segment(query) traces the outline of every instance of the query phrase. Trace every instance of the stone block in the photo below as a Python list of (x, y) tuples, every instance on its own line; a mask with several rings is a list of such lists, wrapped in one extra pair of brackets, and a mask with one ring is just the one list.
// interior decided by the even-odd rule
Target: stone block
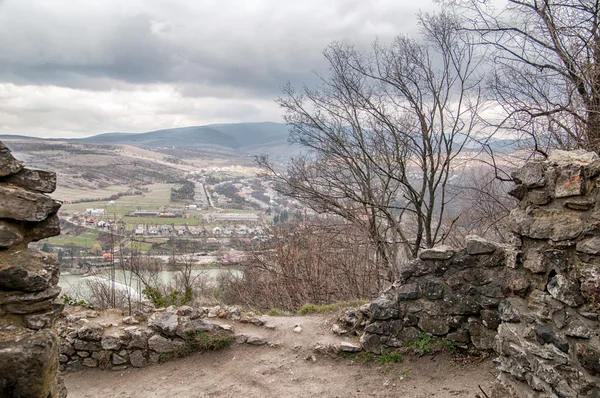
[(442, 245), (442, 246), (435, 247), (430, 249), (426, 249), (420, 252), (418, 257), (422, 260), (447, 260), (451, 258), (455, 253), (455, 249), (449, 246)]
[(129, 359), (130, 363), (133, 367), (142, 368), (146, 366), (147, 364), (147, 360), (141, 350), (134, 350), (130, 355)]
[(475, 235), (470, 235), (466, 237), (466, 249), (468, 254), (473, 255), (490, 254), (494, 252), (497, 247), (495, 244)]
[(576, 247), (576, 251), (584, 253), (594, 255), (600, 254), (600, 237), (595, 236), (593, 237), (589, 237), (577, 242)]
[(529, 189), (539, 187), (543, 187), (546, 183), (545, 178), (545, 167), (543, 163), (539, 162), (528, 162), (520, 169), (512, 174), (512, 177), (516, 184), (521, 184)]
[(56, 236), (60, 235), (60, 227), (58, 215), (55, 214), (42, 221), (37, 223), (29, 222), (25, 224), (25, 236), (28, 241), (38, 241), (49, 237)]
[(381, 338), (379, 335), (364, 333), (360, 339), (360, 343), (364, 350), (371, 353), (377, 354), (381, 354), (383, 350), (381, 343)]
[(59, 388), (57, 376), (59, 349), (59, 341), (56, 335), (49, 330), (42, 330), (35, 332), (22, 332), (18, 339), (0, 342), (0, 390), (0, 396), (5, 397), (59, 397)]
[(370, 310), (372, 319), (377, 320), (385, 320), (394, 318), (398, 318), (399, 314), (398, 308), (396, 307), (395, 303), (389, 300), (383, 298), (379, 298), (370, 304)]
[(58, 268), (51, 264), (45, 264), (43, 258), (29, 251), (12, 251), (12, 249), (3, 253), (3, 260), (0, 264), (0, 289), (5, 290), (13, 290), (29, 292), (36, 292), (45, 290), (58, 281)]
[(17, 226), (4, 220), (0, 220), (0, 248), (8, 248), (17, 244), (23, 241), (23, 235), (20, 230)]
[(411, 283), (409, 284), (404, 284), (400, 286), (395, 289), (395, 293), (398, 300), (412, 300), (420, 298), (420, 291), (418, 283)]
[(95, 322), (91, 321), (86, 323), (77, 331), (77, 335), (79, 339), (83, 340), (92, 341), (101, 341), (103, 330), (102, 326)]
[(43, 193), (51, 193), (55, 191), (56, 187), (56, 173), (42, 170), (34, 170), (23, 168), (17, 173), (6, 178), (5, 181), (11, 184), (25, 189)]
[(2, 177), (10, 175), (15, 174), (20, 171), (23, 167), (23, 163), (15, 159), (12, 155), (9, 149), (0, 141), (0, 177)]
[(598, 161), (599, 157), (596, 153), (583, 150), (575, 150), (571, 151), (559, 150), (553, 150), (549, 155), (547, 161), (558, 165), (573, 164), (584, 165), (588, 165), (593, 162)]
[(496, 334), (497, 334), (495, 330), (492, 330), (484, 326), (478, 319), (474, 318), (469, 318), (468, 325), (468, 329), (471, 341), (476, 348), (480, 350), (489, 350), (493, 349), (495, 344), (494, 341)]
[(579, 289), (579, 282), (571, 279), (561, 274), (557, 274), (548, 281), (547, 289), (551, 296), (560, 301), (572, 307), (579, 307), (584, 301)]
[(449, 333), (450, 328), (448, 324), (448, 320), (444, 317), (434, 317), (426, 315), (421, 315), (419, 318), (418, 327), (423, 331), (430, 334), (437, 336), (444, 336)]
[(579, 165), (570, 164), (561, 167), (557, 169), (557, 174), (555, 186), (554, 197), (559, 198), (574, 196), (578, 196), (583, 195), (585, 183), (583, 166)]
[(173, 341), (162, 336), (158, 335), (153, 335), (148, 341), (148, 347), (152, 350), (161, 353), (169, 353), (174, 351), (176, 347)]
[(156, 330), (160, 333), (166, 336), (175, 336), (176, 333), (179, 326), (179, 319), (176, 313), (172, 312), (166, 312), (157, 319), (149, 321), (148, 325), (152, 328)]
[(0, 185), (0, 218), (8, 218), (21, 221), (33, 221), (37, 222), (42, 221), (57, 212), (61, 205), (59, 202), (43, 194), (29, 191), (14, 187)]
[(443, 298), (444, 294), (444, 284), (440, 282), (428, 280), (420, 283), (420, 290), (424, 297), (430, 300), (438, 300)]

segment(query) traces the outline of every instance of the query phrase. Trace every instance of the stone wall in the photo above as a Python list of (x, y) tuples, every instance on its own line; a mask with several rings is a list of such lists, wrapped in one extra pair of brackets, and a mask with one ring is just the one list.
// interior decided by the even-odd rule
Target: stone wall
[(61, 290), (57, 286), (59, 275), (59, 265), (53, 257), (27, 248), (28, 243), (60, 234), (59, 221), (56, 214), (61, 204), (45, 195), (55, 190), (56, 178), (54, 173), (27, 169), (13, 157), (7, 147), (0, 142), (0, 396), (23, 397), (64, 397), (66, 393), (58, 372), (59, 339), (52, 328), (63, 306), (53, 303)]
[(493, 349), (496, 330), (500, 322), (499, 305), (508, 293), (523, 294), (527, 288), (527, 282), (512, 269), (505, 266), (507, 258), (514, 262), (518, 260), (517, 254), (513, 249), (494, 244), (475, 237), (468, 237), (466, 250), (456, 251), (446, 246), (422, 251), (419, 257), (402, 270), (400, 279), (370, 305), (371, 320), (366, 326), (361, 342), (366, 351), (378, 353), (390, 348), (401, 347), (417, 339), (422, 332), (452, 341), (457, 347), (487, 350)]
[(503, 303), (505, 309), (496, 340), (497, 362), (500, 375), (495, 397), (548, 397), (600, 396), (600, 324), (598, 320), (600, 304), (600, 161), (596, 155), (583, 152), (559, 152), (552, 153), (547, 162), (529, 163), (513, 176), (517, 184), (511, 193), (520, 200), (519, 206), (511, 212), (511, 228), (519, 239), (524, 262), (516, 270), (531, 283), (525, 296), (508, 296)]
[(521, 202), (510, 214), (510, 225), (517, 242), (514, 247), (502, 247), (474, 237), (467, 238), (466, 250), (456, 251), (449, 248), (426, 250), (402, 272), (401, 278), (370, 305), (371, 317), (360, 340), (365, 349), (374, 353), (415, 340), (420, 333), (443, 337), (464, 348), (494, 349), (497, 355), (496, 363), (500, 373), (493, 392), (493, 397), (600, 397), (600, 161), (594, 153), (556, 151), (546, 162), (530, 162), (512, 176), (517, 184), (511, 192)]
[[(107, 311), (103, 312), (104, 318), (98, 318), (100, 314), (93, 310), (84, 310), (69, 314), (61, 318), (58, 327), (60, 338), (60, 369), (71, 372), (87, 367), (100, 368), (110, 370), (122, 370), (130, 366), (140, 368), (161, 361), (161, 354), (166, 359), (184, 345), (187, 332), (205, 332), (214, 337), (225, 337), (233, 335), (232, 327), (226, 324), (222, 325), (209, 321), (207, 316), (231, 319), (241, 319), (239, 309), (220, 307), (216, 310), (212, 309), (185, 306), (178, 308), (170, 307), (165, 310), (159, 310), (149, 315), (142, 313), (122, 318), (117, 310), (112, 310), (115, 314), (110, 321), (106, 319)], [(255, 323), (262, 322), (256, 318)], [(251, 317), (247, 322), (253, 322)]]

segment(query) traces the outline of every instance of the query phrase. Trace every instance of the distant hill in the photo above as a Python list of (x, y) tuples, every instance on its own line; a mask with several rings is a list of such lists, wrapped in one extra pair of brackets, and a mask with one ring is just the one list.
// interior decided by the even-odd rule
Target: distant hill
[(101, 144), (106, 145), (128, 145), (140, 148), (153, 150), (165, 148), (207, 151), (214, 150), (220, 153), (229, 153), (237, 155), (255, 155), (263, 153), (276, 154), (287, 157), (297, 152), (288, 142), (288, 127), (281, 123), (264, 122), (256, 123), (220, 124), (158, 130), (144, 133), (106, 133), (84, 138), (66, 139), (43, 139), (18, 135), (0, 135), (0, 140), (33, 140), (54, 141), (59, 140), (64, 142)]
[(213, 146), (237, 150), (249, 147), (255, 147), (277, 145), (287, 143), (288, 129), (285, 124), (265, 122), (266, 123), (253, 123), (223, 124), (167, 129), (138, 134), (116, 133), (102, 134), (86, 138), (70, 140), (78, 142), (106, 144), (125, 144), (147, 149), (163, 148), (168, 147), (192, 149), (204, 149), (208, 146)]

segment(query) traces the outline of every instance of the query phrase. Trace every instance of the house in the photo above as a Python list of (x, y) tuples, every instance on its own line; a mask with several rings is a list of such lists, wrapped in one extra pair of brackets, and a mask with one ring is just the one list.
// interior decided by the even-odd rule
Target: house
[(212, 233), (215, 235), (219, 235), (223, 233), (223, 229), (220, 227), (215, 227), (212, 229)]
[(92, 216), (96, 216), (105, 215), (107, 214), (106, 210), (102, 209), (99, 209), (90, 208), (86, 209), (86, 214)]
[(137, 235), (144, 235), (144, 229), (142, 228), (137, 228), (134, 230), (134, 234)]

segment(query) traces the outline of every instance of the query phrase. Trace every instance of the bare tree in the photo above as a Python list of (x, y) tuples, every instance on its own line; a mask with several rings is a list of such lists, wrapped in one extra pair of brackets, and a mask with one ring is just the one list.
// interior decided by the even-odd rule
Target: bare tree
[(420, 248), (431, 247), (443, 241), (453, 225), (443, 223), (446, 205), (452, 198), (447, 195), (446, 187), (459, 154), (476, 130), (482, 103), (478, 87), (480, 80), (475, 71), (478, 65), (469, 36), (461, 33), (453, 15), (443, 13), (435, 15), (420, 15), (421, 41), (399, 36), (389, 46), (376, 42), (371, 53), (362, 53), (351, 46), (334, 43), (323, 52), (329, 63), (329, 73), (321, 78), (321, 87), (296, 89), (288, 85), (278, 103), (286, 111), (285, 120), (291, 128), (291, 140), (307, 150), (305, 155), (292, 160), (286, 173), (281, 173), (264, 157), (259, 160), (281, 192), (301, 201), (319, 213), (332, 213), (365, 230), (376, 251), (376, 262), (385, 280), (394, 280), (398, 259), (414, 257)]
[(501, 116), (493, 123), (499, 128), (516, 132), (533, 144), (536, 151), (545, 155), (549, 148), (581, 148), (600, 152), (600, 2), (596, 0), (508, 0), (506, 7), (498, 9), (490, 0), (458, 0), (453, 2), (463, 8), (461, 13), (470, 23), (470, 30), (478, 33), (479, 41), (475, 44), (483, 44), (494, 50), (489, 67), (493, 72), (487, 84), (501, 109)]

